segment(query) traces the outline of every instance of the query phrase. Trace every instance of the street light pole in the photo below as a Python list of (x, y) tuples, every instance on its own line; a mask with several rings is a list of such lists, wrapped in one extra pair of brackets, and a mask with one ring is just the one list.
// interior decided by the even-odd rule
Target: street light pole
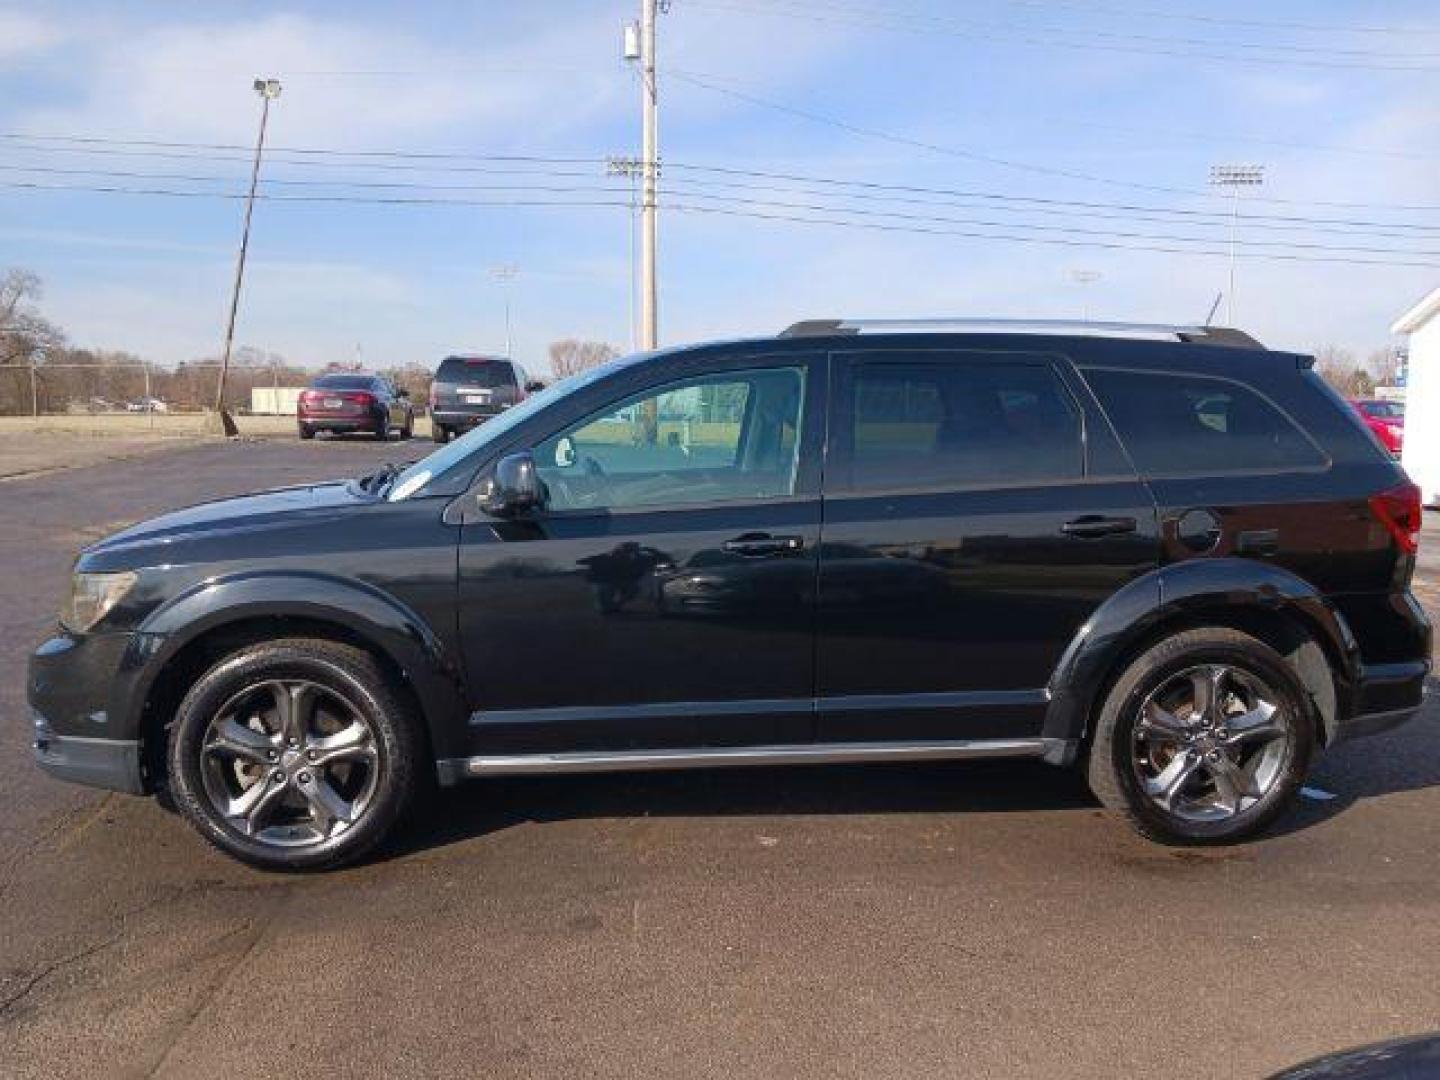
[(238, 430), (226, 408), (224, 399), (240, 295), (248, 247), (248, 242), (270, 104), (280, 96), (282, 86), (278, 80), (256, 78), (253, 85), (262, 102), (262, 111), (244, 218), (217, 390), (215, 410), (224, 434), (228, 436), (238, 435)]
[(504, 294), (505, 336), (505, 355), (507, 359), (513, 359), (513, 345), (512, 336), (510, 284), (519, 272), (519, 268), (513, 264), (504, 264), (490, 268), (491, 277), (502, 283)]
[(1230, 327), (1235, 327), (1235, 296), (1236, 236), (1238, 224), (1238, 200), (1241, 187), (1262, 185), (1265, 165), (1228, 165), (1220, 164), (1211, 166), (1209, 180), (1211, 185), (1229, 189), (1232, 203), (1229, 236), (1229, 256), (1228, 283), (1226, 295), (1227, 323)]

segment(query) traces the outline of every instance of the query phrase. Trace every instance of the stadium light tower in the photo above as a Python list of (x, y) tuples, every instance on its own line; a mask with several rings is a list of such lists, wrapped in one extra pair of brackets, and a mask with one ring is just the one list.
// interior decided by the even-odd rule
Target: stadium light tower
[(1232, 209), (1229, 238), (1229, 276), (1226, 298), (1228, 326), (1235, 327), (1235, 281), (1236, 235), (1238, 220), (1238, 204), (1240, 189), (1247, 187), (1256, 187), (1263, 184), (1265, 166), (1260, 164), (1218, 164), (1210, 166), (1209, 183), (1213, 186), (1230, 189)]
[(1090, 321), (1089, 286), (1101, 279), (1103, 275), (1097, 270), (1082, 268), (1074, 268), (1069, 271), (1069, 278), (1081, 289), (1082, 299), (1082, 317), (1085, 322)]
[(279, 80), (272, 78), (255, 78), (253, 88), (262, 101), (260, 124), (246, 205), (240, 246), (217, 388), (215, 411), (224, 434), (230, 437), (239, 434), (234, 421), (226, 409), (224, 399), (240, 294), (248, 248), (248, 241), (270, 105), (281, 96), (281, 85)]

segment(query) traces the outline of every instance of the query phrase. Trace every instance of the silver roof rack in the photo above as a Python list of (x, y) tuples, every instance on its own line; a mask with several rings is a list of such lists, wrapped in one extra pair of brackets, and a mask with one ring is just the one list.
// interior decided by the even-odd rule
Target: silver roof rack
[(1264, 347), (1246, 332), (1223, 327), (1078, 320), (991, 318), (942, 318), (877, 319), (828, 319), (799, 321), (781, 332), (780, 337), (836, 336), (884, 333), (1032, 334), (1062, 336), (1085, 336), (1175, 341), (1254, 348)]

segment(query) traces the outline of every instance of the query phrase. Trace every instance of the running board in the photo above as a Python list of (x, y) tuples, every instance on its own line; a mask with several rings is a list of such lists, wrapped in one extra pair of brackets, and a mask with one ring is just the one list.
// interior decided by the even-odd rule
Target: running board
[(441, 782), (448, 785), (468, 777), (591, 773), (802, 764), (900, 762), (997, 758), (1054, 758), (1065, 749), (1065, 740), (1046, 738), (963, 740), (908, 743), (892, 742), (781, 745), (670, 750), (638, 750), (509, 755), (488, 755), (440, 760), (437, 765)]

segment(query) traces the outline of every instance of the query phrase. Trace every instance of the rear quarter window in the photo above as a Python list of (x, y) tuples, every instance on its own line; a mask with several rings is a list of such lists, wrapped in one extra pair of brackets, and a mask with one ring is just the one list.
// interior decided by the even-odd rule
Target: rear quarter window
[(1174, 374), (1103, 368), (1081, 369), (1142, 475), (1201, 474), (1288, 471), (1327, 467), (1329, 459), (1289, 416), (1256, 390), (1230, 379), (1192, 374)]

